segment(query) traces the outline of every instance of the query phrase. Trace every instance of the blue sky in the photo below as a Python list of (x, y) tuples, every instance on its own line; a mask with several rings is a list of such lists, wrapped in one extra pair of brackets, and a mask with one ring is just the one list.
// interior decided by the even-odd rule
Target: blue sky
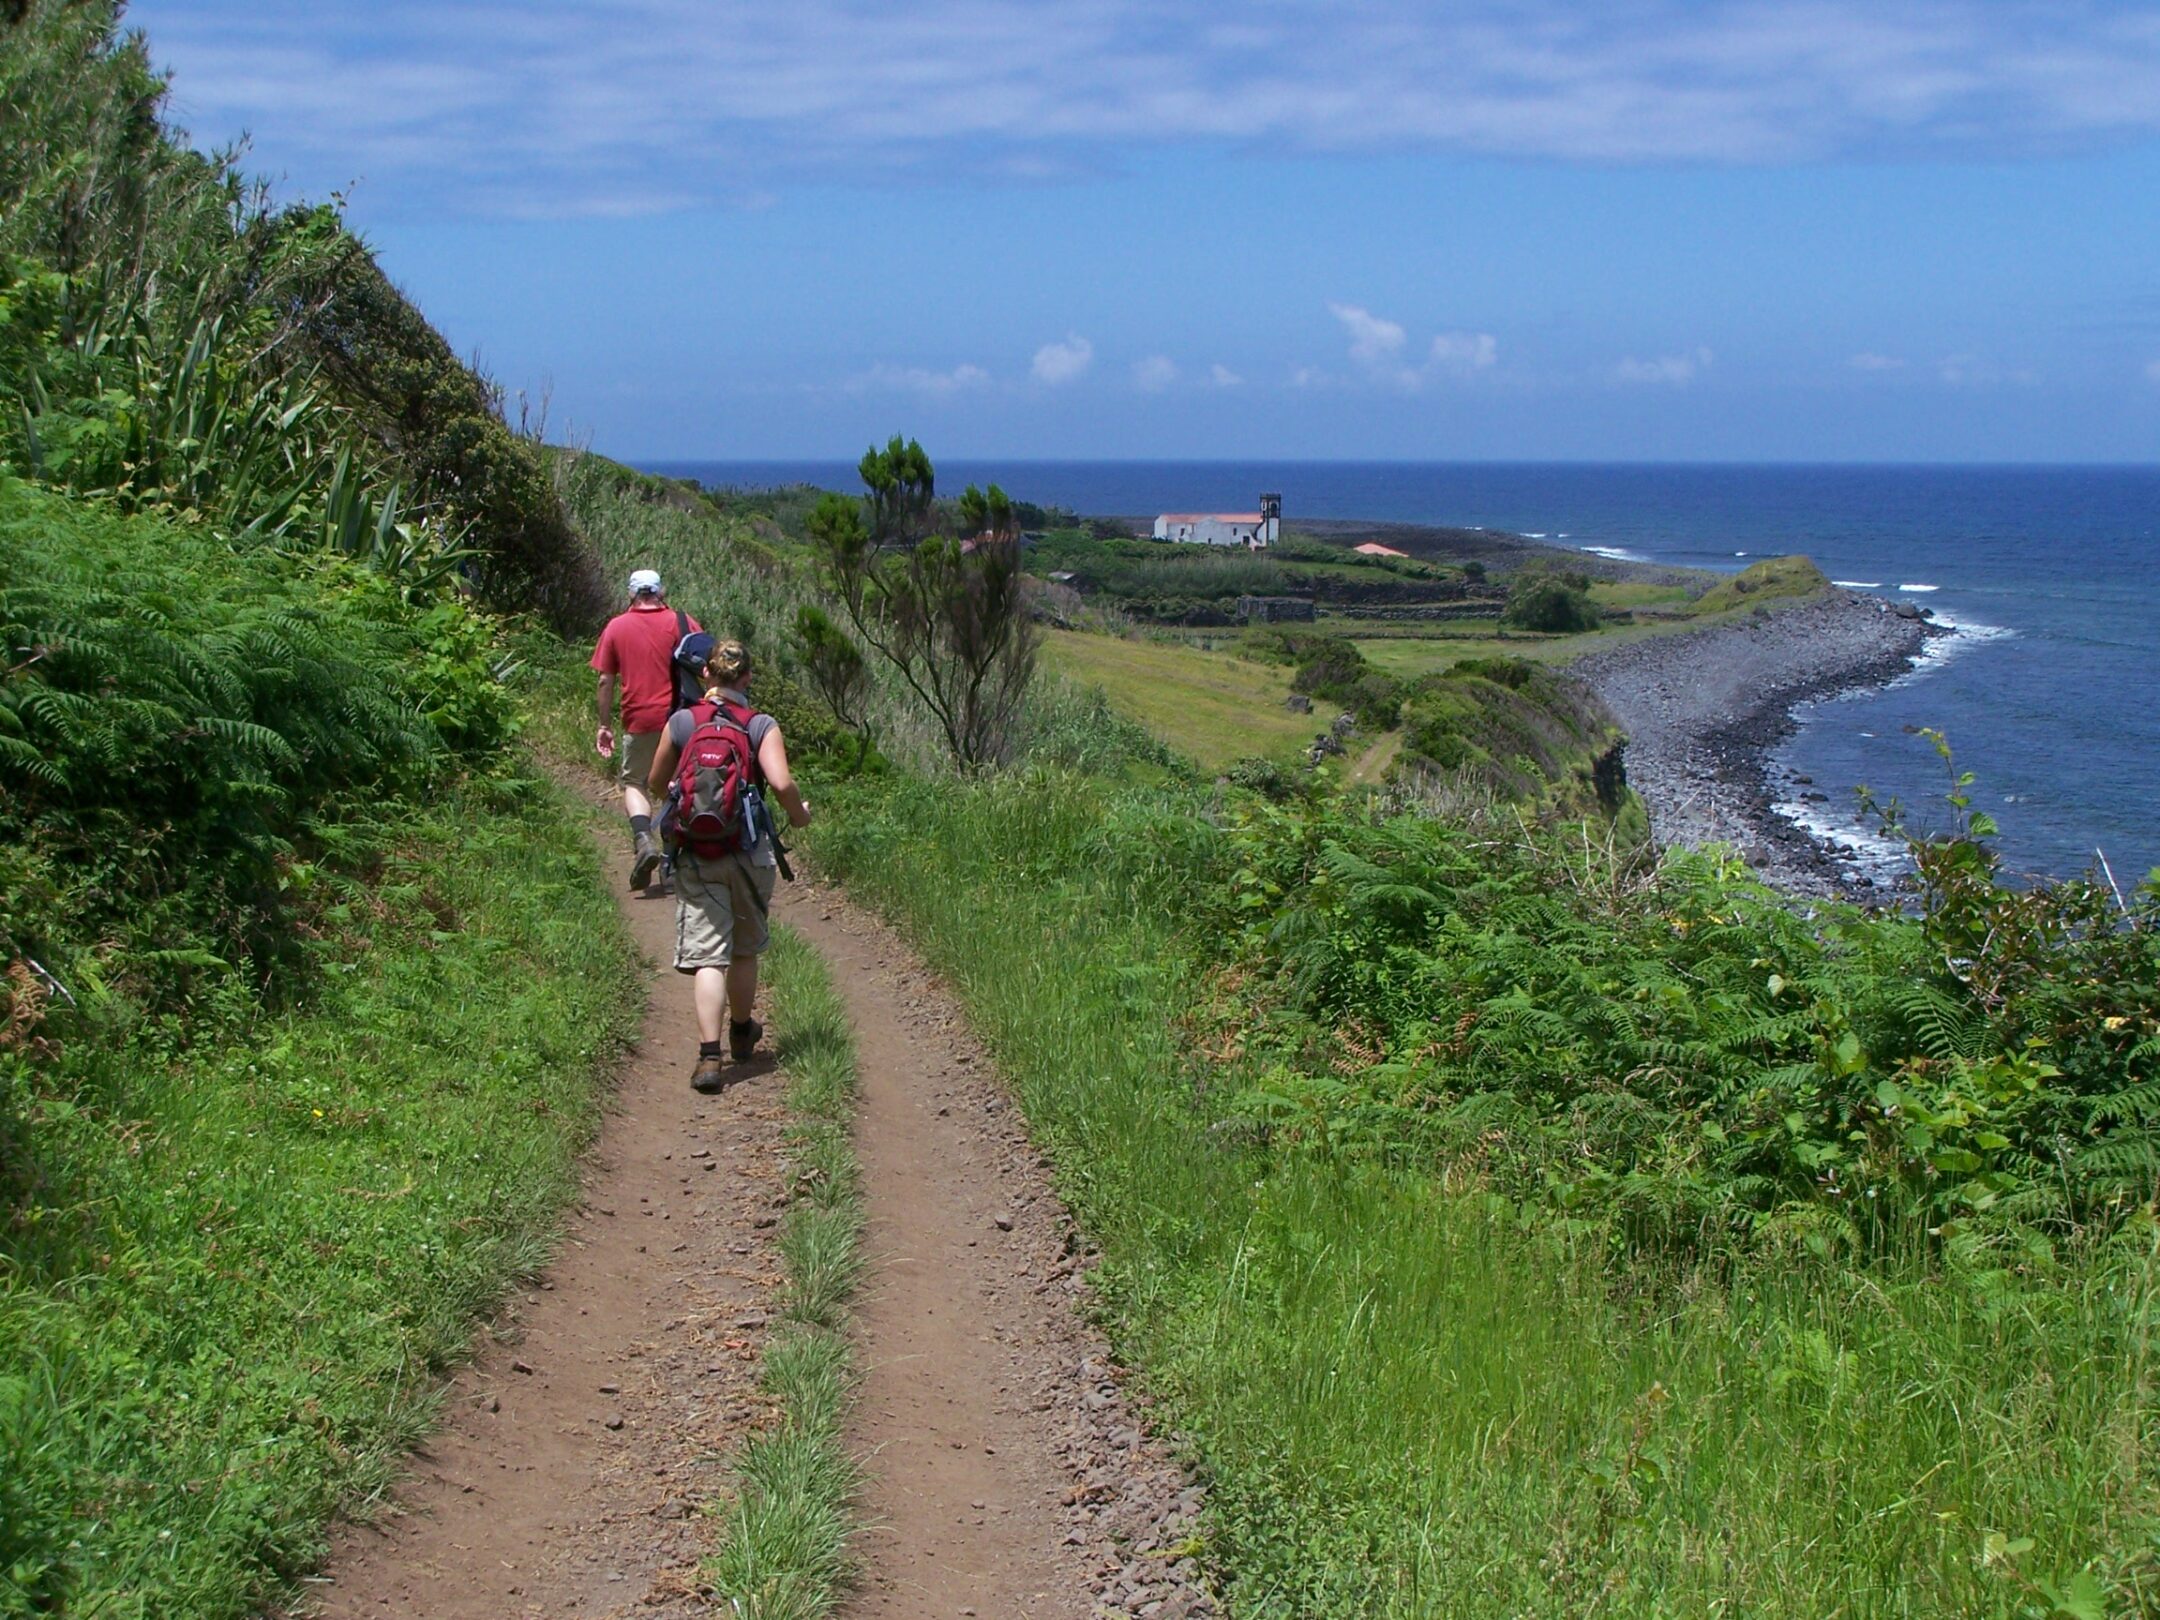
[(428, 0), (136, 0), (127, 14), (174, 77), (173, 113), (204, 146), (250, 135), (250, 164), (291, 197), (347, 196), (349, 217), (449, 338), (512, 389), (550, 392), (552, 428), (630, 458), (848, 457), (898, 428), (943, 456), (1697, 460), (2132, 460), (2160, 459), (2160, 6), (2083, 0), (1429, 0), (1259, 0), (1239, 7), (1158, 0), (791, 0)]

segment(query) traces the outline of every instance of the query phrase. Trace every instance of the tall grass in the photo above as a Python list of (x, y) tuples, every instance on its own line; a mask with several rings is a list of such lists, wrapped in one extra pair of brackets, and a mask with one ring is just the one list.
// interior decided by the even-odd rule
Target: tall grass
[(1221, 834), (1161, 791), (1125, 799), (1098, 781), (1043, 771), (985, 784), (868, 784), (833, 802), (815, 844), (826, 867), (897, 918), (962, 992), (1106, 1258), (1102, 1279), (1122, 1351), (1141, 1367), (1213, 1485), (1210, 1553), (1238, 1615), (2092, 1615), (2133, 1611), (2160, 1598), (2150, 1370), (2154, 1262), (2070, 1268), (2066, 1286), (1993, 1292), (1959, 1286), (1920, 1242), (1862, 1264), (1795, 1251), (1701, 1260), (1629, 1250), (1613, 1225), (1534, 1212), (1376, 1160), (1264, 1146), (1242, 1133), (1187, 1051), (1206, 945), (1183, 932), (1208, 886), (1229, 880)]
[(304, 1006), (264, 1015), (239, 986), (201, 987), (186, 1018), (145, 1023), (112, 1045), (85, 1036), (58, 1008), (31, 1118), (40, 1174), (0, 1234), (0, 1615), (221, 1616), (248, 1614), (311, 1564), (332, 1511), (372, 1499), (432, 1419), (437, 1371), (464, 1351), (473, 1317), (543, 1256), (634, 1008), (634, 965), (577, 814), (544, 783), (511, 770), (443, 793), (430, 811), (394, 817), (388, 854), (369, 885), (345, 884), (311, 916), (317, 988)]

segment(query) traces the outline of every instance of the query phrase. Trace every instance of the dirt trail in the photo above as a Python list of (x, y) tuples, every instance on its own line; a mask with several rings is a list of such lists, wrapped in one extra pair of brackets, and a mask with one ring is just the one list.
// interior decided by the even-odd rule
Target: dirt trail
[(852, 1439), (870, 1467), (863, 1498), (862, 1585), (843, 1613), (861, 1617), (1149, 1615), (1164, 1620), (1213, 1612), (1191, 1560), (1177, 1556), (1201, 1503), (1119, 1386), (1105, 1343), (1081, 1315), (1086, 1255), (1011, 1102), (948, 992), (887, 928), (831, 891), (807, 890), (792, 922), (826, 958), (856, 1026), (860, 1088), (856, 1145), (865, 1178), (871, 1272), (858, 1307), (863, 1378)]
[[(696, 1591), (696, 1566), (710, 1539), (700, 1508), (723, 1486), (725, 1455), (762, 1408), (755, 1361), (780, 1275), (773, 1249), (783, 1121), (781, 1078), (771, 1066), (717, 1100), (697, 1096), (685, 1078), (695, 1051), (686, 987), (665, 968), (655, 973), (640, 1046), (624, 1067), (616, 1100), (588, 1162), (583, 1199), (554, 1263), (509, 1303), (445, 1402), (443, 1427), (413, 1457), (411, 1474), (375, 1525), (342, 1528), (316, 1586), (321, 1615), (488, 1620), (514, 1615), (708, 1617), (712, 1608)], [(673, 947), (672, 900), (623, 895), (624, 914), (643, 953), (662, 964)], [(610, 876), (627, 863), (612, 836), (604, 845)]]
[[(948, 996), (894, 937), (832, 889), (805, 882), (782, 890), (774, 911), (824, 953), (857, 1027), (869, 1269), (858, 1308), (859, 1397), (850, 1439), (865, 1471), (857, 1589), (843, 1613), (867, 1617), (1144, 1615), (1163, 1620), (1214, 1613), (1185, 1549), (1201, 1500), (1135, 1413), (1101, 1340), (1081, 1319), (1084, 1255), (1008, 1100)], [(712, 1529), (700, 1509), (725, 1487), (727, 1456), (765, 1409), (754, 1378), (780, 1272), (773, 1242), (782, 1195), (782, 1078), (768, 1066), (718, 1099), (699, 1098), (686, 1085), (693, 1040), (687, 985), (664, 967), (672, 944), (672, 899), (623, 897), (624, 914), (655, 970), (643, 1036), (590, 1161), (583, 1201), (556, 1262), (509, 1304), (448, 1396), (443, 1421), (377, 1523), (338, 1531), (311, 1611), (334, 1619), (401, 1614), (443, 1620), (520, 1615), (710, 1617), (715, 1611), (696, 1574)], [(602, 835), (610, 873), (622, 862), (612, 830)]]

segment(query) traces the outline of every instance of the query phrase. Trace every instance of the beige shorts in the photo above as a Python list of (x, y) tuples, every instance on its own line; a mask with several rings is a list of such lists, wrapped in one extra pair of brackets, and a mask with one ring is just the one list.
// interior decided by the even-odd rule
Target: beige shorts
[(777, 874), (775, 867), (754, 865), (735, 854), (703, 860), (685, 850), (677, 855), (673, 876), (677, 905), (677, 933), (674, 966), (678, 972), (693, 973), (705, 968), (726, 969), (734, 959), (761, 955), (769, 945), (767, 914)]
[(657, 732), (623, 734), (618, 745), (618, 777), (620, 785), (645, 791), (658, 744), (664, 734), (664, 728)]

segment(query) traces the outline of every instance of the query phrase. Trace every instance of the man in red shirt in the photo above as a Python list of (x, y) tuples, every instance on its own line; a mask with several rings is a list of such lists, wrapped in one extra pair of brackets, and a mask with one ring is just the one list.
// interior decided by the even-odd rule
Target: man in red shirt
[(656, 747), (678, 697), (672, 653), (683, 636), (701, 628), (690, 615), (667, 609), (661, 577), (651, 569), (639, 569), (629, 577), (630, 605), (605, 625), (590, 663), (598, 674), (596, 752), (604, 759), (616, 754), (615, 717), (619, 690), (624, 737), (617, 767), (634, 844), (631, 888), (643, 891), (664, 857), (652, 827), (653, 806), (645, 786)]

